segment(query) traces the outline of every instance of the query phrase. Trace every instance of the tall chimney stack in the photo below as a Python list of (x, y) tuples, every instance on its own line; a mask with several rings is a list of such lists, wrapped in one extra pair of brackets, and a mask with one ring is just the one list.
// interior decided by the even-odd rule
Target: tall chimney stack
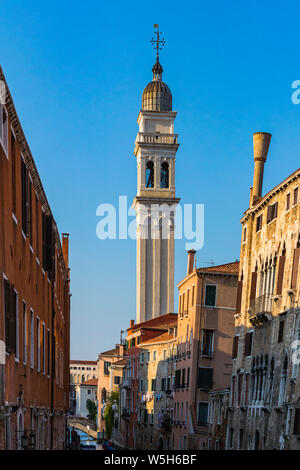
[(251, 193), (251, 204), (253, 205), (261, 198), (262, 194), (262, 190), (264, 170), (264, 166), (267, 156), (271, 138), (272, 137), (270, 133), (262, 132), (257, 132), (253, 134), (254, 163), (254, 170), (253, 185)]
[(194, 263), (195, 255), (196, 251), (192, 249), (187, 252), (188, 254), (187, 274), (188, 275), (193, 272), (194, 268)]

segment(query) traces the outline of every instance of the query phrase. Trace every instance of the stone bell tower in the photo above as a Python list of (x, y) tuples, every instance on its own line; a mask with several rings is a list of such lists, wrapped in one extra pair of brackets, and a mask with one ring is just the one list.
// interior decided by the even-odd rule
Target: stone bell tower
[(163, 69), (159, 61), (159, 54), (160, 44), (164, 44), (164, 40), (160, 41), (158, 25), (155, 25), (157, 38), (153, 42), (157, 51), (156, 62), (152, 68), (153, 78), (144, 90), (142, 97), (142, 108), (139, 113), (137, 121), (139, 128), (135, 143), (134, 153), (137, 160), (137, 194), (134, 200), (133, 206), (136, 212), (137, 228), (137, 310), (136, 319), (138, 323), (172, 312), (174, 308), (174, 221), (176, 206), (180, 199), (175, 197), (175, 159), (177, 150), (179, 146), (177, 142), (178, 135), (174, 133), (174, 121), (177, 113), (172, 110), (172, 95), (170, 89), (162, 80)]

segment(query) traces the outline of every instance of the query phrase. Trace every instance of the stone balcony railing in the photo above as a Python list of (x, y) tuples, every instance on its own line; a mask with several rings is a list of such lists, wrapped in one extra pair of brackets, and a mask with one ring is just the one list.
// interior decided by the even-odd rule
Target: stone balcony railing
[(253, 325), (265, 323), (272, 318), (273, 300), (273, 294), (267, 293), (250, 301), (249, 316), (250, 321)]
[(178, 134), (153, 133), (145, 133), (139, 132), (136, 139), (136, 143), (157, 144), (178, 144)]

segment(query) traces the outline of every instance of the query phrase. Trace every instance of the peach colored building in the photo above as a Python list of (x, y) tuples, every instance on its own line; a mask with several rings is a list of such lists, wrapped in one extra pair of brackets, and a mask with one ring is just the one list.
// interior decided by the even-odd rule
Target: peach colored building
[(105, 429), (104, 411), (108, 395), (111, 389), (111, 375), (110, 368), (111, 364), (116, 363), (123, 359), (124, 355), (124, 345), (117, 344), (115, 348), (111, 350), (106, 351), (99, 354), (98, 359), (98, 367), (97, 365), (98, 376), (98, 432), (102, 433)]
[(235, 262), (222, 265), (196, 269), (194, 267), (195, 250), (189, 250), (188, 255), (188, 265), (187, 276), (178, 284), (179, 292), (179, 305), (177, 339), (177, 350), (175, 354), (174, 400), (173, 408), (172, 448), (176, 450), (191, 449), (202, 449), (207, 448), (208, 429), (208, 414), (209, 392), (215, 389), (222, 389), (230, 386), (232, 367), (232, 340), (234, 333), (234, 320), (239, 263)]

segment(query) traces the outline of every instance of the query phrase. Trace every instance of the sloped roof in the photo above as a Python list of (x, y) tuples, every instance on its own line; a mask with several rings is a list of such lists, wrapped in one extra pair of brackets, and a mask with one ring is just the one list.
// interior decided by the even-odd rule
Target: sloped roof
[(207, 267), (202, 267), (197, 269), (197, 272), (203, 273), (201, 272), (221, 273), (238, 274), (239, 272), (239, 261), (235, 261), (235, 262), (228, 263), (220, 265)]
[(98, 386), (98, 379), (96, 378), (92, 378), (94, 379), (91, 379), (81, 383), (80, 385), (83, 386)]
[(165, 342), (172, 340), (173, 340), (176, 338), (172, 335), (171, 335), (167, 332), (164, 333), (151, 339), (145, 341), (139, 344), (139, 346), (147, 345), (151, 344), (155, 344)]
[(136, 330), (142, 328), (155, 327), (164, 326), (172, 322), (178, 318), (178, 315), (175, 313), (170, 313), (157, 317), (135, 325), (134, 325), (126, 330)]
[(124, 358), (120, 360), (112, 363), (111, 364), (110, 366), (120, 366), (125, 365), (127, 364), (127, 360), (128, 359)]

